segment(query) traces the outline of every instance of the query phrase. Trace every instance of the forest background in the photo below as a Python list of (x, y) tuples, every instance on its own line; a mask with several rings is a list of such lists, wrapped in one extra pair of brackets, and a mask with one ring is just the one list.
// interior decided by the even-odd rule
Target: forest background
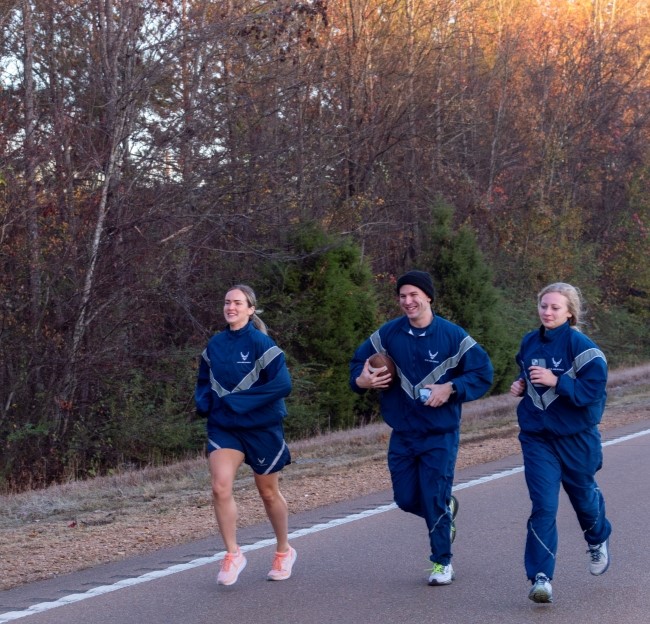
[(437, 285), (436, 311), (462, 325), (488, 350), (496, 368), (495, 393), (506, 389), (515, 373), (513, 357), (522, 334), (536, 325), (535, 292), (546, 283), (563, 279), (581, 287), (591, 310), (586, 330), (606, 352), (611, 366), (631, 365), (649, 359), (650, 89), (650, 3), (646, 0), (314, 0), (310, 1), (72, 0), (0, 0), (0, 491), (15, 491), (184, 457), (202, 448), (204, 423), (194, 416), (193, 391), (199, 355), (211, 334), (223, 328), (222, 300), (228, 286), (245, 281), (254, 287), (273, 337), (286, 353), (294, 383), (286, 429), (291, 439), (367, 423), (378, 418), (375, 399), (357, 397), (347, 389), (348, 362), (355, 348), (383, 321), (398, 314), (394, 291), (396, 275), (413, 267), (432, 271)]

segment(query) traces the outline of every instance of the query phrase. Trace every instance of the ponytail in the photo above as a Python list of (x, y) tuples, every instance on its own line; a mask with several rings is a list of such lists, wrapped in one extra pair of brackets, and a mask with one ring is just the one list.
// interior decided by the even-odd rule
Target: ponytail
[(257, 313), (252, 313), (251, 320), (255, 327), (257, 329), (263, 333), (268, 335), (268, 330), (266, 325), (258, 315)]

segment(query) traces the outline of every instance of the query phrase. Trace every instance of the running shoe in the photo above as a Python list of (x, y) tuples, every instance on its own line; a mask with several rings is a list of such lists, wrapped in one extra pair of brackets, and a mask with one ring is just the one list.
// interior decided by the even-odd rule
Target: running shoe
[(552, 589), (549, 578), (544, 573), (538, 573), (535, 578), (533, 585), (528, 595), (529, 599), (537, 603), (549, 603), (553, 602)]
[(455, 518), (458, 512), (459, 506), (458, 500), (452, 495), (450, 499), (449, 506), (450, 511), (452, 516), (451, 527), (450, 529), (451, 533), (451, 542), (452, 545), (456, 537), (456, 531)]
[(610, 562), (608, 548), (608, 539), (603, 542), (595, 545), (588, 545), (588, 553), (590, 557), (590, 571), (592, 575), (601, 575), (607, 571)]
[(217, 581), (218, 585), (233, 585), (238, 579), (238, 577), (242, 570), (246, 567), (247, 561), (241, 550), (239, 547), (236, 553), (227, 553), (222, 561), (220, 570), (218, 574)]
[(428, 582), (429, 586), (448, 585), (455, 579), (455, 574), (451, 564), (444, 565), (439, 563), (434, 563), (429, 575)]
[(273, 562), (272, 567), (267, 576), (268, 580), (276, 581), (288, 579), (291, 575), (293, 566), (296, 560), (297, 556), (296, 550), (290, 547), (288, 552), (284, 553), (276, 552)]
[(451, 495), (449, 506), (452, 515), (452, 519), (455, 519), (457, 515), (459, 507), (459, 503), (455, 496)]

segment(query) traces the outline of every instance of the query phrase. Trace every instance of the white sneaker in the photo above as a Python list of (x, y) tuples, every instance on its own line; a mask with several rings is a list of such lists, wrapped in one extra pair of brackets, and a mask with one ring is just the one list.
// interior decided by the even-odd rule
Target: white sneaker
[(529, 599), (537, 603), (549, 603), (553, 602), (552, 589), (549, 578), (544, 573), (538, 573), (531, 589), (528, 595)]
[(592, 545), (588, 545), (588, 550), (587, 552), (590, 556), (590, 571), (592, 575), (601, 575), (607, 571), (610, 562), (608, 550), (608, 540), (606, 540), (600, 544)]
[(297, 556), (296, 550), (290, 547), (288, 552), (282, 553), (276, 552), (273, 562), (272, 567), (267, 576), (267, 579), (272, 581), (285, 580), (291, 576), (293, 566), (296, 560)]
[(455, 578), (455, 574), (451, 564), (443, 565), (438, 563), (434, 563), (427, 583), (431, 586), (446, 585), (450, 584)]

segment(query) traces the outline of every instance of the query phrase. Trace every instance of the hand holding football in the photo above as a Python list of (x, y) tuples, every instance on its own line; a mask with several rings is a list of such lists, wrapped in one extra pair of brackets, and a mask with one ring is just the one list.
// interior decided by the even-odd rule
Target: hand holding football
[(391, 381), (395, 379), (396, 375), (396, 368), (395, 364), (391, 358), (387, 355), (379, 353), (374, 353), (368, 360), (369, 368), (371, 373), (375, 372), (376, 370), (385, 366), (387, 370), (386, 369), (385, 373), (390, 373), (391, 377)]

